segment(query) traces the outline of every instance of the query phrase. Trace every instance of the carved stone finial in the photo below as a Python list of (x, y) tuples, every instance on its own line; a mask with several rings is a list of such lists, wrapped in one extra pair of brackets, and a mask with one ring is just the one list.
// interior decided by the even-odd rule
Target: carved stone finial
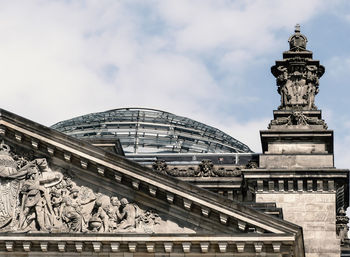
[(296, 25), (295, 32), (288, 40), (291, 49), (283, 53), (283, 60), (279, 61), (276, 61), (276, 65), (272, 66), (271, 69), (272, 74), (276, 77), (277, 90), (281, 97), (281, 105), (279, 106), (279, 110), (290, 110), (292, 111), (317, 110), (315, 103), (315, 96), (319, 91), (319, 78), (324, 74), (325, 69), (317, 60), (313, 60), (312, 56), (312, 52), (306, 49), (307, 37), (300, 33), (300, 26)]
[(290, 37), (288, 41), (290, 45), (290, 51), (301, 51), (306, 50), (306, 45), (308, 41), (305, 35), (301, 34), (300, 31), (300, 25), (298, 24), (296, 24), (295, 29), (295, 33)]

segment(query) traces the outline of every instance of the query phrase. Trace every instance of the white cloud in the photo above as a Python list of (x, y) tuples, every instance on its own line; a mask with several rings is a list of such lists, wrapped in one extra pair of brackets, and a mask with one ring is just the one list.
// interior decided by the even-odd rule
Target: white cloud
[(309, 19), (318, 12), (325, 8), (323, 1), (268, 1), (227, 1), (223, 0), (215, 1), (201, 0), (193, 1), (179, 0), (177, 1), (158, 1), (160, 13), (169, 25), (173, 27), (176, 34), (175, 38), (178, 48), (181, 49), (202, 52), (220, 47), (231, 49), (247, 49), (255, 54), (273, 50), (276, 45), (276, 40), (271, 32), (275, 29), (286, 28), (290, 29), (298, 22), (303, 22)]
[[(266, 126), (264, 118), (242, 123), (233, 117), (223, 117), (220, 113), (222, 106), (230, 101), (240, 104), (257, 101), (257, 96), (249, 94), (255, 85), (245, 93), (237, 88), (244, 84), (245, 76), (252, 76), (244, 72), (244, 68), (269, 52), (274, 52), (276, 47), (285, 43), (286, 38), (276, 40), (275, 31), (287, 28), (291, 31), (295, 23), (307, 21), (320, 12), (324, 6), (321, 1), (295, 1), (291, 4), (284, 1), (247, 1), (243, 2), (217, 1), (123, 1), (36, 1), (9, 1), (0, 3), (0, 30), (3, 36), (0, 42), (0, 82), (2, 86), (2, 107), (43, 124), (50, 125), (58, 121), (87, 113), (128, 106), (140, 106), (161, 109), (199, 120), (205, 123), (211, 123), (238, 138), (242, 135), (242, 140), (254, 149), (259, 149), (257, 141), (250, 138), (248, 131), (257, 134), (256, 127)], [(214, 74), (210, 67), (216, 67), (219, 71), (219, 76)], [(227, 92), (227, 85), (231, 85), (233, 91)]]
[[(248, 68), (264, 61), (272, 53), (276, 56), (277, 49), (286, 49), (286, 38), (276, 37), (282, 31), (291, 31), (296, 23), (304, 24), (330, 10), (335, 13), (342, 10), (341, 1), (337, 1), (338, 6), (329, 7), (329, 2), (318, 0), (272, 1), (254, 0), (237, 1), (217, 0), (155, 0), (151, 1), (133, 0), (117, 1), (113, 0), (85, 1), (42, 0), (24, 1), (0, 1), (0, 31), (2, 36), (0, 42), (0, 80), (2, 99), (1, 107), (46, 125), (82, 114), (129, 106), (139, 106), (160, 109), (191, 118), (218, 128), (247, 144), (254, 151), (261, 152), (259, 130), (266, 128), (270, 118), (262, 117), (251, 117), (247, 112), (247, 120), (241, 121), (226, 111), (221, 113), (223, 106), (235, 102), (238, 107), (256, 102), (266, 96), (250, 94), (261, 86), (262, 81), (243, 89), (248, 77), (256, 76)], [(345, 128), (350, 123), (345, 122), (340, 137), (336, 137), (335, 147), (337, 167), (348, 167), (350, 136)], [(350, 61), (342, 56), (331, 61), (328, 69), (332, 78), (346, 77), (349, 72)], [(330, 111), (328, 117), (338, 124)]]
[(348, 134), (348, 135), (340, 139), (338, 142), (336, 140), (335, 147), (335, 159), (336, 167), (339, 168), (348, 169), (349, 167), (349, 161), (350, 151), (349, 147), (350, 143), (350, 134)]

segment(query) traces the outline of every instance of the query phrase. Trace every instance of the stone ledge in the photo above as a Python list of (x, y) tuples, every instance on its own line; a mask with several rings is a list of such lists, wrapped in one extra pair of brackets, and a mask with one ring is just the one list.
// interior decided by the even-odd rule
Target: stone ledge
[(162, 248), (168, 253), (177, 252), (181, 249), (183, 253), (198, 252), (207, 252), (210, 247), (211, 252), (226, 253), (230, 248), (230, 252), (262, 252), (279, 252), (282, 246), (288, 248), (292, 247), (294, 240), (293, 236), (276, 237), (270, 236), (253, 237), (251, 236), (233, 237), (229, 236), (213, 237), (208, 236), (200, 237), (188, 237), (184, 236), (180, 237), (173, 236), (163, 237), (146, 237), (135, 236), (115, 237), (101, 237), (101, 238), (85, 236), (55, 237), (48, 236), (44, 237), (22, 236), (16, 237), (12, 236), (8, 236), (5, 241), (0, 239), (0, 252), (93, 252), (139, 252), (152, 253)]
[(254, 185), (256, 192), (263, 193), (285, 193), (289, 194), (298, 193), (335, 193), (334, 180), (330, 179), (331, 180), (325, 179), (314, 179), (310, 178), (296, 179), (292, 178), (288, 179), (287, 178), (281, 179), (274, 179), (270, 178), (262, 179), (261, 178), (256, 180)]

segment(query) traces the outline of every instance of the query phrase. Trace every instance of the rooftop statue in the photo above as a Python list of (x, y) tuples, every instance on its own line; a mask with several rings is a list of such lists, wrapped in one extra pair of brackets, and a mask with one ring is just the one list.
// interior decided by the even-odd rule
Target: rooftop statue
[(276, 77), (276, 81), (278, 88), (278, 92), (281, 96), (281, 104), (278, 110), (318, 110), (314, 102), (315, 96), (319, 91), (319, 78), (325, 73), (325, 68), (319, 64), (319, 61), (312, 59), (312, 52), (306, 49), (307, 37), (300, 33), (300, 27), (298, 24), (295, 28), (295, 32), (288, 40), (290, 46), (289, 50), (283, 53), (283, 61), (276, 61), (276, 64), (271, 69), (272, 74)]

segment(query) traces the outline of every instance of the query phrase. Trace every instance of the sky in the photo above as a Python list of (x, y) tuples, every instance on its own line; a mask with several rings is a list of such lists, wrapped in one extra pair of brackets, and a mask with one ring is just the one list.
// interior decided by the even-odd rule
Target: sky
[(335, 163), (338, 168), (350, 168), (347, 160), (350, 156), (350, 109), (348, 105), (350, 68), (350, 1), (339, 1), (297, 0), (291, 1), (269, 0), (242, 0), (238, 1), (220, 0), (90, 0), (44, 0), (12, 1), (0, 0), (0, 81), (2, 98), (0, 107), (47, 126), (63, 120), (90, 113), (125, 107), (141, 107), (158, 109), (194, 119), (220, 129), (246, 144), (256, 152), (261, 152), (259, 130), (265, 129), (272, 118), (272, 111), (278, 107), (280, 102), (275, 80), (269, 70), (276, 60), (282, 59), (282, 52), (289, 49), (288, 40), (298, 22), (301, 26), (301, 32), (309, 38), (307, 47), (326, 68), (326, 72), (320, 80), (320, 91), (316, 98), (316, 104), (322, 111), (329, 128), (335, 130)]

